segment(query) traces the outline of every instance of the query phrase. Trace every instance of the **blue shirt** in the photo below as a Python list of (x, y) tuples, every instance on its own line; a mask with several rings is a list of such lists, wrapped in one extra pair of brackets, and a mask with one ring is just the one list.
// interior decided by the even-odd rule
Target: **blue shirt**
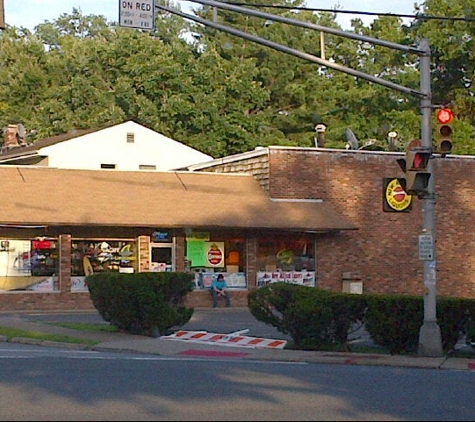
[(219, 279), (214, 279), (211, 286), (212, 289), (216, 288), (219, 290), (221, 290), (228, 287), (226, 282), (224, 279), (218, 280)]

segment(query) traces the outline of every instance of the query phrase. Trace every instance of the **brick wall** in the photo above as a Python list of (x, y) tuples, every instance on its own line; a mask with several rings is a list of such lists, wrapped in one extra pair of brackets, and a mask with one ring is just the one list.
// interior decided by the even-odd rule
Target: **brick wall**
[[(396, 161), (403, 154), (374, 152), (300, 149), (277, 149), (270, 149), (270, 160), (271, 176), (269, 184), (269, 192), (272, 197), (322, 199), (334, 205), (337, 211), (349, 217), (358, 227), (359, 231), (320, 236), (317, 241), (317, 263), (318, 285), (331, 289), (340, 289), (342, 273), (348, 272), (358, 273), (364, 282), (364, 292), (375, 293), (408, 294), (424, 294), (423, 261), (419, 261), (418, 246), (418, 235), (422, 233), (422, 206), (424, 201), (414, 198), (412, 211), (408, 213), (388, 213), (382, 211), (382, 180), (386, 177), (404, 177)], [(447, 157), (434, 159), (434, 169), (436, 200), (436, 236), (437, 292), (441, 295), (475, 298), (475, 234), (469, 227), (474, 219), (475, 181), (475, 157)]]
[[(341, 292), (343, 273), (358, 274), (362, 281), (365, 293), (413, 294), (420, 295), (424, 293), (424, 282), (423, 262), (419, 260), (418, 247), (418, 235), (422, 233), (422, 206), (424, 201), (414, 199), (412, 211), (408, 213), (390, 213), (382, 211), (383, 177), (404, 177), (395, 159), (404, 157), (404, 153), (360, 151), (288, 147), (268, 147), (269, 154), (247, 159), (245, 154), (226, 164), (217, 164), (202, 171), (239, 172), (244, 169), (255, 176), (273, 198), (322, 199), (330, 203), (342, 214), (348, 217), (359, 227), (357, 231), (340, 232), (336, 234), (319, 234), (317, 240), (317, 286)], [(443, 158), (435, 158), (433, 163), (436, 195), (436, 241), (437, 291), (439, 295), (475, 298), (475, 233), (471, 228), (475, 215), (475, 156), (450, 156)], [(268, 181), (263, 180), (264, 173), (251, 165), (258, 159), (262, 167), (268, 168)]]

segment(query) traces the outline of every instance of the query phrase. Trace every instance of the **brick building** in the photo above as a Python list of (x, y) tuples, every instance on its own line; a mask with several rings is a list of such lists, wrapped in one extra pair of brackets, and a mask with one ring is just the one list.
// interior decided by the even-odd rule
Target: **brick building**
[[(189, 167), (191, 171), (246, 172), (255, 175), (264, 190), (273, 198), (302, 199), (319, 199), (330, 202), (338, 212), (347, 217), (358, 227), (357, 231), (343, 231), (331, 236), (319, 235), (317, 241), (317, 274), (318, 286), (338, 291), (345, 285), (345, 280), (360, 280), (366, 293), (423, 294), (423, 264), (419, 257), (419, 245), (418, 236), (422, 229), (422, 201), (414, 197), (411, 212), (383, 212), (383, 178), (404, 177), (396, 161), (403, 153), (287, 147), (269, 147)], [(435, 158), (433, 162), (436, 198), (436, 239), (437, 291), (440, 295), (475, 298), (475, 232), (470, 228), (474, 221), (475, 205), (475, 156), (447, 156), (443, 158)]]
[(233, 294), (234, 306), (246, 306), (248, 291), (272, 281), (283, 281), (316, 286), (316, 237), (324, 233), (331, 237), (341, 231), (357, 229), (349, 219), (339, 214), (329, 202), (318, 200), (295, 201), (271, 199), (252, 175), (181, 171), (162, 172), (60, 169), (45, 166), (0, 166), (2, 185), (0, 192), (0, 306), (2, 310), (67, 310), (92, 308), (86, 281), (87, 275), (97, 272), (191, 271), (195, 273), (195, 289), (188, 299), (191, 306), (211, 306), (210, 284), (217, 274), (224, 273)]
[[(268, 147), (191, 166), (172, 172), (152, 172), (105, 170), (72, 170), (27, 166), (0, 166), (3, 188), (0, 192), (0, 305), (3, 310), (61, 309), (91, 309), (92, 305), (84, 281), (88, 263), (94, 271), (195, 271), (195, 289), (189, 297), (189, 306), (212, 306), (208, 287), (214, 274), (224, 272), (231, 283), (234, 306), (246, 306), (248, 292), (272, 281), (294, 282), (339, 291), (423, 295), (423, 264), (420, 259), (418, 238), (422, 227), (422, 201), (414, 198), (409, 212), (383, 212), (383, 181), (403, 176), (396, 161), (403, 153), (287, 147)], [(436, 202), (436, 245), (437, 291), (439, 295), (475, 298), (475, 236), (470, 228), (473, 213), (475, 156), (448, 156), (434, 159)]]

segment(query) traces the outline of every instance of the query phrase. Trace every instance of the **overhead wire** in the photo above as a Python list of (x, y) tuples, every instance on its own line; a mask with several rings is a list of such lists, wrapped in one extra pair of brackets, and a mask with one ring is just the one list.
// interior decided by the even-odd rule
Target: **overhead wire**
[(352, 10), (331, 9), (325, 8), (315, 8), (298, 6), (298, 7), (291, 6), (258, 4), (254, 4), (239, 2), (225, 2), (232, 5), (259, 8), (268, 8), (290, 10), (297, 10), (317, 12), (322, 12), (340, 14), (365, 15), (368, 16), (383, 16), (405, 18), (421, 20), (435, 20), (456, 21), (475, 22), (475, 18), (465, 17), (459, 17), (439, 16), (427, 15), (423, 13), (409, 14), (384, 13), (374, 12), (368, 12)]

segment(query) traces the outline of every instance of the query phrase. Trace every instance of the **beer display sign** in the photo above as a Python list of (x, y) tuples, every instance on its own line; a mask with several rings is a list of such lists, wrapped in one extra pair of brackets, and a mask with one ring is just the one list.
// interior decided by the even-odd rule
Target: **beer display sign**
[(205, 242), (206, 248), (206, 267), (210, 267), (219, 268), (224, 267), (225, 260), (224, 257), (224, 242)]

